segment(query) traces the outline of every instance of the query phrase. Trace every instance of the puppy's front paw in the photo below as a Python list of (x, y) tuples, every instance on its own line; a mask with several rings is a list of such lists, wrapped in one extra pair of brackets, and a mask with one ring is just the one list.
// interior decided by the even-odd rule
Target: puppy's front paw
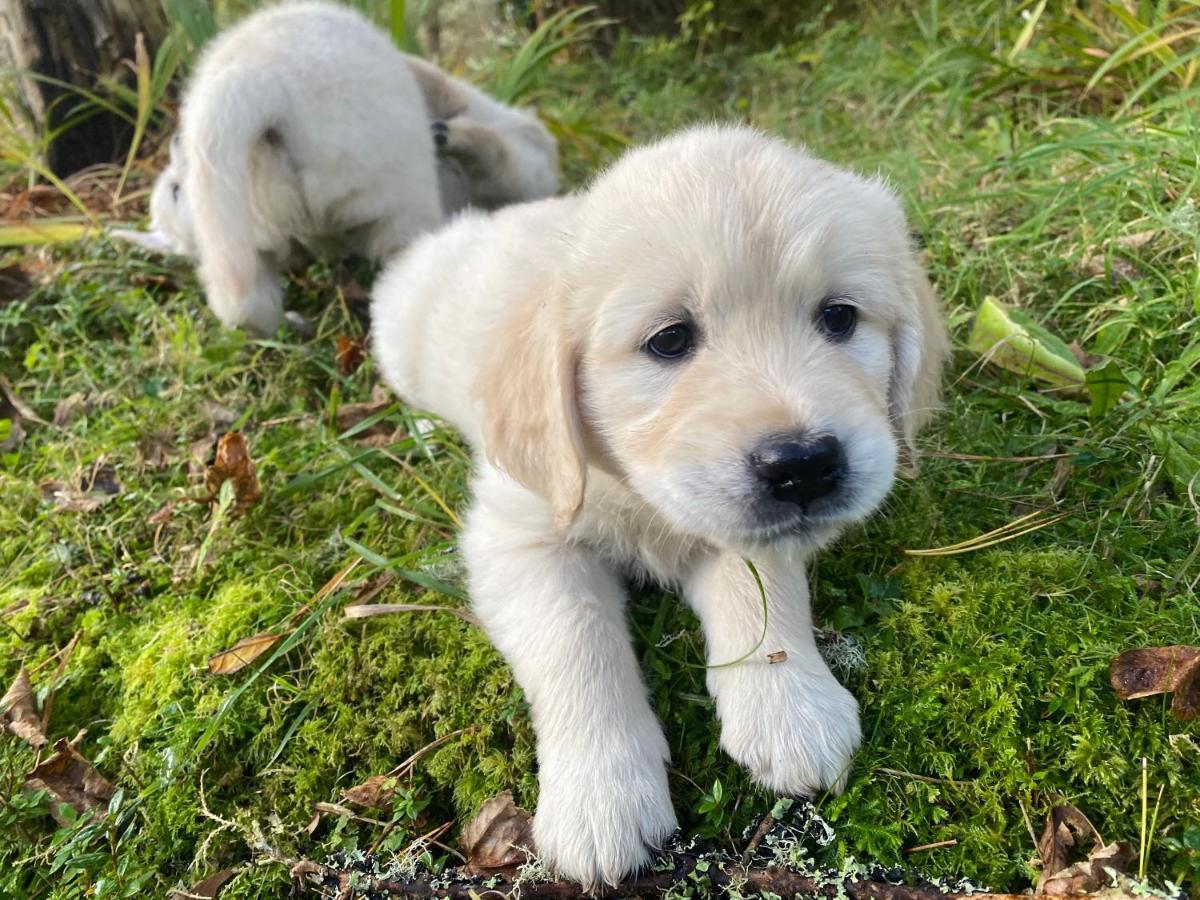
[(758, 783), (778, 793), (811, 796), (830, 788), (839, 793), (844, 787), (853, 755), (861, 741), (858, 704), (854, 697), (829, 673), (814, 673), (786, 668), (788, 660), (775, 666), (738, 671), (739, 667), (709, 671), (709, 688), (716, 699), (721, 725), (721, 747), (749, 771)]
[(612, 885), (650, 861), (652, 851), (676, 830), (676, 820), (669, 793), (660, 736), (649, 753), (636, 754), (643, 758), (635, 761), (607, 749), (587, 748), (570, 758), (543, 761), (540, 776), (540, 796), (534, 821), (534, 836), (539, 855), (558, 873), (591, 889), (605, 883)]

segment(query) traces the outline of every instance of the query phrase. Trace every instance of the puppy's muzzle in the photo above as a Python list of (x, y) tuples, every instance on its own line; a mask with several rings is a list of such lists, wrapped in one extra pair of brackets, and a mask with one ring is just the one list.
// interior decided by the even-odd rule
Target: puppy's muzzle
[(777, 501), (795, 504), (803, 509), (818, 500), (834, 492), (844, 479), (846, 469), (844, 452), (839, 441), (834, 436), (823, 436), (812, 439), (772, 439), (764, 442), (750, 456), (751, 466), (771, 497)]

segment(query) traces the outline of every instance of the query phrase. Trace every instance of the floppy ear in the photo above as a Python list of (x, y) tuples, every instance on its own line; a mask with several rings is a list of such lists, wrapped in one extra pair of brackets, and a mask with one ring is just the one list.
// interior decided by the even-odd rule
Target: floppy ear
[(109, 230), (109, 234), (114, 238), (128, 242), (152, 253), (167, 255), (179, 254), (181, 252), (170, 237), (159, 229), (154, 229), (144, 232), (131, 229), (114, 228)]
[(893, 334), (893, 370), (889, 394), (890, 415), (904, 446), (906, 469), (915, 469), (917, 454), (915, 442), (916, 435), (937, 410), (940, 394), (941, 372), (948, 354), (949, 345), (936, 294), (927, 277), (914, 260), (912, 264), (913, 269), (902, 315)]
[(564, 326), (560, 287), (554, 287), (519, 311), (504, 327), (476, 386), (482, 405), (484, 443), (488, 460), (547, 501), (553, 510), (556, 528), (569, 527), (584, 500), (586, 463), (576, 384), (577, 354)]

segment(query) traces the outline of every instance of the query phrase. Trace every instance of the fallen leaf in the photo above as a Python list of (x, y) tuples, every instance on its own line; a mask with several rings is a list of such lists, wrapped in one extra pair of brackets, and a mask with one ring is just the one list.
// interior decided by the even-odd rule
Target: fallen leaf
[(274, 646), (284, 635), (269, 633), (262, 633), (240, 640), (232, 647), (211, 656), (208, 661), (209, 674), (219, 675), (234, 674), (253, 662), (260, 656)]
[(1111, 280), (1115, 282), (1120, 279), (1134, 280), (1140, 276), (1139, 270), (1129, 261), (1109, 250), (1122, 249), (1135, 252), (1149, 242), (1158, 232), (1154, 229), (1120, 237), (1110, 243), (1107, 248), (1085, 256), (1079, 262), (1080, 269), (1095, 277), (1109, 276), (1109, 259), (1111, 259)]
[(462, 848), (467, 858), (466, 869), (472, 875), (512, 874), (516, 868), (527, 861), (534, 850), (531, 814), (515, 805), (511, 792), (506, 791), (486, 801), (472, 821), (464, 827), (461, 837)]
[(1090, 416), (1093, 420), (1098, 419), (1121, 402), (1131, 385), (1128, 379), (1117, 362), (1113, 360), (1109, 360), (1102, 365), (1095, 365), (1085, 373), (1085, 385), (1091, 399)]
[[(372, 401), (361, 403), (343, 404), (337, 408), (334, 419), (335, 428), (340, 435), (353, 430), (367, 420), (384, 412), (396, 404), (396, 400), (381, 386), (377, 386), (372, 392)], [(357, 442), (375, 445), (391, 443), (403, 439), (405, 431), (381, 420), (372, 423), (348, 435)]]
[(395, 795), (395, 788), (397, 781), (396, 776), (376, 775), (366, 779), (363, 783), (342, 791), (342, 797), (345, 801), (369, 808), (383, 808)]
[(205, 484), (211, 498), (217, 497), (223, 484), (230, 480), (234, 487), (234, 514), (241, 514), (260, 499), (262, 493), (258, 483), (255, 466), (250, 456), (244, 436), (239, 432), (228, 432), (219, 438), (214, 459), (205, 472)]
[(969, 347), (987, 361), (1024, 377), (1035, 379), (1059, 388), (1083, 388), (1086, 374), (1067, 345), (1060, 339), (1019, 310), (1005, 307), (992, 297), (986, 297), (980, 305), (968, 342)]
[(147, 518), (146, 523), (152, 525), (158, 525), (170, 522), (173, 518), (175, 502), (170, 500)]
[(32, 409), (20, 399), (10, 381), (4, 376), (0, 374), (0, 418), (13, 418), (7, 410), (14, 411), (20, 418), (44, 425), (49, 424), (37, 415)]
[(100, 459), (87, 471), (81, 475), (79, 485), (80, 492), (91, 494), (100, 494), (110, 496), (116, 496), (123, 492), (123, 487), (116, 477), (115, 467)]
[(776, 664), (784, 662), (789, 658), (786, 650), (778, 650), (767, 654), (767, 657), (769, 664)]
[(359, 368), (365, 356), (366, 340), (365, 336), (353, 337), (340, 335), (335, 338), (337, 361), (339, 372), (344, 375), (350, 375)]
[(1110, 681), (1118, 696), (1125, 700), (1142, 698), (1170, 692), (1174, 693), (1171, 710), (1179, 719), (1190, 720), (1200, 712), (1200, 646), (1172, 645), (1131, 650), (1120, 654), (1112, 663), (1110, 669)]
[(11, 733), (24, 740), (36, 750), (48, 743), (41, 726), (41, 718), (37, 713), (33, 689), (27, 670), (22, 666), (11, 686), (0, 701), (0, 710), (5, 726)]
[(1068, 866), (1071, 849), (1089, 837), (1097, 846), (1100, 842), (1099, 835), (1084, 815), (1072, 804), (1059, 804), (1050, 811), (1041, 837), (1038, 843), (1038, 852), (1041, 863), (1041, 872), (1035, 893), (1042, 894), (1048, 881)]
[(55, 802), (51, 804), (51, 816), (62, 826), (71, 825), (71, 820), (63, 815), (59, 807), (64, 804), (69, 805), (79, 816), (89, 812), (96, 818), (103, 817), (105, 809), (115, 793), (115, 787), (95, 769), (93, 765), (76, 750), (75, 746), (60, 738), (54, 745), (54, 753), (43, 761), (26, 776), (26, 786), (35, 790), (46, 789)]
[(186, 892), (174, 891), (170, 894), (170, 900), (186, 900), (186, 898), (204, 898), (204, 900), (215, 900), (228, 882), (237, 874), (237, 870), (233, 868), (226, 868), (208, 877), (189, 888)]
[(169, 429), (160, 429), (144, 434), (139, 439), (138, 446), (141, 464), (156, 470), (165, 469), (177, 455), (175, 434)]
[(33, 292), (35, 286), (20, 263), (0, 267), (0, 306), (23, 299)]
[(1095, 847), (1086, 860), (1066, 867), (1039, 883), (1038, 893), (1049, 896), (1075, 896), (1095, 892), (1109, 885), (1112, 878), (1107, 870), (1124, 875), (1136, 857), (1135, 851), (1128, 843), (1115, 842), (1107, 845)]
[(70, 423), (80, 411), (87, 412), (91, 410), (93, 404), (81, 393), (75, 393), (60, 401), (55, 407), (52, 418), (52, 423), (56, 426), (62, 428)]
[(349, 281), (341, 285), (341, 289), (343, 297), (350, 305), (367, 305), (370, 301), (370, 293), (355, 279), (351, 278)]

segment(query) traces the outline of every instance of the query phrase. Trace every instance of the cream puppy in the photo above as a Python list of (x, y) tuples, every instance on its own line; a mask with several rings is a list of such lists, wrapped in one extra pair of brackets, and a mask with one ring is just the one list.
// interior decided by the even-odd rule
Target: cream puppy
[[(666, 772), (669, 746), (647, 699), (627, 626), (622, 576), (633, 571), (680, 589), (702, 621), (723, 748), (774, 792), (809, 795), (843, 787), (860, 735), (857, 703), (830, 672), (814, 643), (804, 565), (816, 550), (879, 506), (935, 401), (946, 342), (934, 294), (913, 253), (901, 205), (884, 184), (848, 173), (758, 131), (704, 126), (628, 153), (581, 195), (483, 214), (465, 214), (440, 233), (423, 238), (386, 270), (373, 295), (374, 347), (385, 377), (404, 400), (447, 418), (478, 452), (471, 507), (462, 540), (474, 608), (525, 691), (537, 735), (541, 790), (533, 829), (538, 850), (558, 871), (587, 885), (615, 882), (650, 859), (650, 851), (676, 828)], [(760, 595), (745, 559), (762, 575), (768, 606), (765, 641)]]
[[(151, 232), (116, 232), (152, 251), (180, 253), (196, 260), (209, 304), (223, 324), (262, 334), (274, 333), (283, 319), (281, 275), (296, 244), (326, 256), (353, 252), (382, 262), (466, 203), (488, 206), (548, 196), (557, 188), (557, 152), (552, 138), (532, 113), (510, 108), (396, 50), (387, 36), (355, 11), (333, 4), (305, 2), (276, 5), (250, 16), (218, 37), (205, 52), (187, 90), (169, 164), (156, 183), (151, 196)], [(448, 121), (431, 134), (431, 109)], [(439, 161), (435, 147), (444, 143), (447, 159)], [(477, 117), (470, 126), (454, 118), (467, 115)], [(444, 211), (439, 177), (448, 194)]]

